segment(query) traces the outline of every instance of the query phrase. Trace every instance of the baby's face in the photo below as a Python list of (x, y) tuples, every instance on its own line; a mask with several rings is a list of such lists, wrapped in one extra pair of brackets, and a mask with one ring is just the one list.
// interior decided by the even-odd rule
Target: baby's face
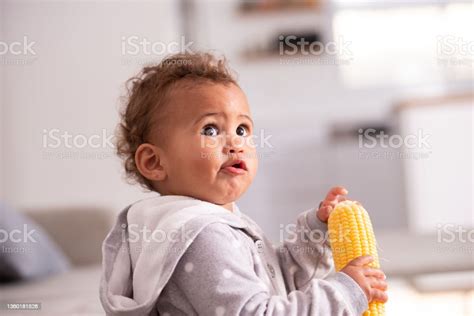
[(230, 208), (230, 204), (241, 196), (247, 189), (251, 183), (257, 171), (257, 160), (256, 149), (252, 142), (253, 124), (246, 97), (240, 88), (233, 84), (223, 84), (204, 83), (188, 87), (178, 84), (170, 93), (166, 107), (165, 122), (162, 136), (166, 137), (166, 144), (163, 148), (162, 163), (166, 173), (166, 178), (159, 183), (160, 192), (167, 194), (187, 195)]

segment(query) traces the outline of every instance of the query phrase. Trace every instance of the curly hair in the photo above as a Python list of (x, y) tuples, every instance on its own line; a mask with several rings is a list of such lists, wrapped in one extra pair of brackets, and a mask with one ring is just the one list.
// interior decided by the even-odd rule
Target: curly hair
[(180, 53), (169, 56), (156, 65), (144, 67), (139, 74), (126, 81), (127, 94), (124, 105), (120, 112), (120, 120), (116, 134), (116, 153), (123, 161), (127, 180), (131, 183), (137, 183), (147, 190), (155, 191), (151, 181), (144, 177), (138, 170), (135, 159), (136, 151), (141, 144), (146, 143), (153, 124), (153, 116), (160, 111), (167, 102), (167, 96), (176, 83), (184, 79), (190, 79), (192, 84), (198, 84), (206, 82), (227, 84), (231, 83), (237, 85), (237, 80), (233, 72), (229, 69), (225, 57), (217, 57), (210, 53)]

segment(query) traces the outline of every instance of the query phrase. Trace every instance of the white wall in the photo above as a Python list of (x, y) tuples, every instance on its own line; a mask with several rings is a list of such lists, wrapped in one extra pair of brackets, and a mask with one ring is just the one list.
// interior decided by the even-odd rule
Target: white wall
[(474, 108), (471, 95), (465, 99), (447, 101), (442, 105), (433, 103), (428, 105), (408, 107), (401, 112), (401, 118), (403, 135), (419, 135), (421, 130), (426, 140), (418, 146), (405, 149), (407, 155), (415, 155), (421, 153), (426, 153), (426, 159), (404, 159), (404, 165), (406, 172), (407, 200), (410, 213), (409, 224), (413, 231), (425, 233), (436, 232), (440, 229), (454, 231), (459, 226), (470, 228), (474, 227), (473, 208), (472, 198), (473, 192), (472, 164), (473, 160), (472, 151), (474, 144), (472, 117)]
[[(103, 128), (112, 135), (118, 119), (117, 112), (119, 97), (123, 92), (123, 83), (140, 68), (139, 59), (127, 59), (134, 56), (122, 56), (122, 37), (136, 35), (154, 41), (169, 42), (178, 38), (177, 3), (171, 1), (120, 1), (116, 2), (94, 1), (5, 1), (1, 21), (4, 27), (4, 38), (8, 41), (20, 40), (25, 36), (35, 42), (34, 49), (36, 54), (28, 65), (14, 65), (5, 67), (3, 87), (5, 105), (3, 111), (4, 132), (2, 153), (5, 184), (2, 197), (13, 206), (30, 208), (69, 205), (100, 205), (117, 210), (132, 202), (143, 195), (139, 189), (130, 186), (120, 179), (121, 167), (111, 148), (96, 149), (88, 147), (81, 149), (67, 149), (63, 143), (59, 149), (43, 148), (44, 130), (58, 129), (71, 134), (89, 136), (102, 133)], [(70, 155), (96, 155), (85, 159), (60, 158)], [(99, 159), (97, 155), (105, 155), (106, 159)]]

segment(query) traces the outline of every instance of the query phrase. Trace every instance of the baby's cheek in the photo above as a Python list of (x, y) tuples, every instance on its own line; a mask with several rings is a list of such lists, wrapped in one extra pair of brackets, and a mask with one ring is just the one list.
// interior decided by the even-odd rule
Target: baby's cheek
[(254, 179), (252, 178), (256, 175), (258, 168), (258, 159), (255, 157), (250, 159), (252, 167), (251, 168), (249, 171), (250, 171), (252, 179)]
[(204, 172), (209, 171), (213, 171), (217, 168), (220, 168), (221, 164), (221, 158), (222, 160), (221, 153), (217, 149), (210, 147), (201, 147), (195, 149), (193, 156), (192, 163), (194, 168), (199, 168)]
[(201, 153), (202, 156), (211, 157), (215, 159), (220, 158), (222, 158), (217, 155), (221, 152), (222, 145), (222, 141), (220, 137), (202, 137), (199, 142), (197, 150)]
[(222, 157), (218, 156), (220, 152), (215, 148), (209, 147), (202, 147), (204, 148), (199, 148), (198, 153), (199, 151), (199, 159), (200, 159), (202, 163), (211, 164), (214, 162), (219, 161)]
[(245, 158), (249, 161), (251, 161), (257, 168), (258, 162), (258, 156), (257, 147), (254, 142), (256, 141), (249, 141), (249, 142), (245, 148)]

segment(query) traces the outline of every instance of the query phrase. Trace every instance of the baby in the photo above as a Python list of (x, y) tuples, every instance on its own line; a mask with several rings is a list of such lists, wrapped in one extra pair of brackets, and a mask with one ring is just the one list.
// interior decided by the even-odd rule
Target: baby
[(298, 215), (294, 237), (275, 248), (259, 227), (234, 204), (248, 189), (257, 171), (257, 155), (252, 136), (254, 125), (246, 97), (223, 59), (204, 53), (175, 54), (153, 67), (147, 67), (136, 77), (131, 79), (128, 100), (122, 115), (117, 146), (118, 154), (123, 158), (127, 176), (158, 195), (130, 205), (120, 213), (116, 223), (103, 243), (103, 272), (100, 290), (100, 298), (107, 315), (357, 315), (361, 315), (373, 300), (385, 302), (387, 298), (385, 276), (382, 271), (367, 266), (372, 260), (369, 256), (356, 258), (340, 272), (335, 273), (330, 247), (326, 237), (328, 216), (337, 203), (345, 199), (348, 191), (341, 187), (332, 188), (319, 206)]

